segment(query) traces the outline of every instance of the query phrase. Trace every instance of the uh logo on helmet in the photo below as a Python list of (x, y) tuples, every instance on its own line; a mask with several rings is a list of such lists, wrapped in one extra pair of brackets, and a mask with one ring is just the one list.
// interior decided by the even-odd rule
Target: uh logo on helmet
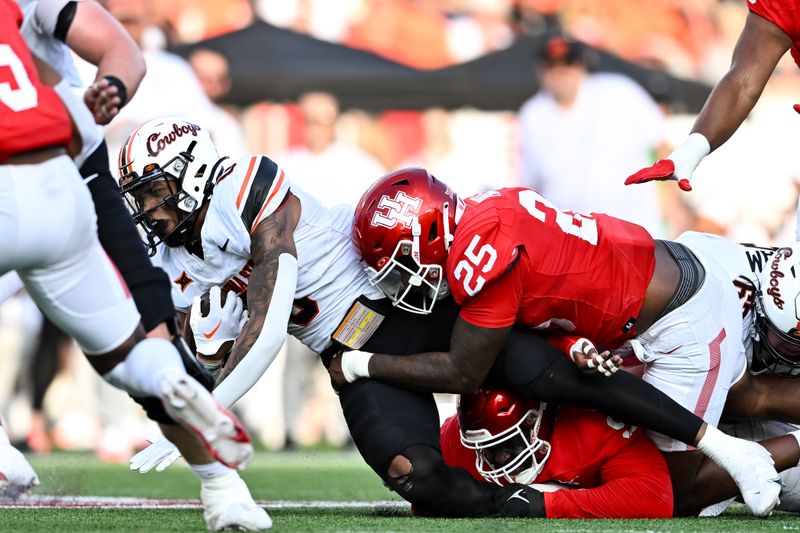
[(768, 266), (759, 276), (760, 290), (755, 300), (756, 305), (754, 358), (758, 359), (767, 371), (782, 375), (800, 375), (800, 244), (795, 243), (790, 246), (778, 249), (772, 257)]
[(376, 286), (397, 306), (412, 313), (429, 314), (435, 302), (450, 293), (443, 271), (455, 227), (457, 207), (463, 205), (451, 189), (421, 168), (410, 168), (396, 171), (382, 177), (363, 195), (355, 211), (352, 240), (361, 254), (371, 283)]
[[(120, 148), (119, 159), (120, 186), (136, 221), (144, 230), (151, 255), (155, 253), (156, 246), (162, 242), (170, 246), (180, 246), (186, 244), (193, 231), (195, 219), (194, 214), (210, 196), (216, 179), (222, 173), (224, 158), (220, 158), (208, 132), (200, 126), (177, 117), (162, 117), (147, 122), (132, 132)], [(160, 179), (166, 180), (171, 192), (155, 205), (145, 207), (141, 200), (142, 186)], [(172, 230), (164, 230), (164, 223), (148, 216), (164, 205), (179, 210), (179, 223)]]

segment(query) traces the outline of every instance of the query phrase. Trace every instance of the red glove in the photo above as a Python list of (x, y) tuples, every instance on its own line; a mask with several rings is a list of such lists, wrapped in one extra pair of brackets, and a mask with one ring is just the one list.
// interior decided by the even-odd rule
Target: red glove
[(800, 104), (794, 104), (793, 106), (794, 110), (798, 113), (800, 113)]
[[(675, 167), (673, 161), (669, 159), (661, 159), (651, 166), (640, 170), (628, 177), (625, 181), (625, 185), (638, 184), (655, 180), (660, 181), (677, 179), (674, 177)], [(692, 188), (688, 179), (679, 179), (678, 184), (681, 189), (685, 191), (691, 191)]]

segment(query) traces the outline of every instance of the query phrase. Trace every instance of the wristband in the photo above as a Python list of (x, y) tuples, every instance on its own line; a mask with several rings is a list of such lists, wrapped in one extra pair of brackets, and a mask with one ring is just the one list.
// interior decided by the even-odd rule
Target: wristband
[(113, 86), (117, 88), (117, 95), (120, 99), (119, 109), (121, 109), (127, 102), (127, 90), (124, 84), (120, 79), (115, 76), (107, 75), (102, 78), (108, 82), (110, 86)]
[(352, 351), (346, 352), (342, 355), (342, 371), (347, 382), (351, 383), (361, 378), (370, 378), (369, 367), (369, 361), (373, 354)]
[(667, 157), (673, 161), (675, 169), (674, 174), (678, 179), (685, 179), (690, 181), (695, 170), (700, 163), (710, 152), (710, 144), (706, 137), (701, 133), (695, 132), (689, 135), (682, 144)]

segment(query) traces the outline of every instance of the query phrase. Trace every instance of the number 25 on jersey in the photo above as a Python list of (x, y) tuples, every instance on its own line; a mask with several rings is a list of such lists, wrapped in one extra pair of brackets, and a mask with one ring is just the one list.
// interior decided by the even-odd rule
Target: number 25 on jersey
[[(555, 226), (565, 233), (576, 237), (592, 245), (596, 245), (598, 240), (597, 222), (590, 217), (575, 213), (564, 212), (534, 190), (521, 190), (518, 196), (519, 203), (532, 217), (543, 223), (551, 223), (554, 216)], [(488, 242), (480, 245), (482, 238), (479, 234), (475, 234), (465, 252), (465, 258), (458, 262), (454, 270), (455, 279), (461, 281), (466, 292), (469, 296), (473, 296), (481, 290), (486, 282), (485, 278), (475, 272), (485, 273), (489, 272), (496, 262), (498, 255), (496, 249)]]

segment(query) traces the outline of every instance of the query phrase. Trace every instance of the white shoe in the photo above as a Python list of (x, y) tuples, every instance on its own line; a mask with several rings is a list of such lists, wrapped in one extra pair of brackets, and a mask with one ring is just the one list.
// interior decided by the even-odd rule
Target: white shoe
[(166, 378), (162, 389), (162, 400), (166, 411), (174, 420), (189, 429), (200, 437), (216, 460), (232, 468), (244, 468), (252, 458), (253, 450), (249, 435), (234, 414), (225, 408), (201, 385), (187, 374), (174, 378)]
[(201, 481), (201, 497), (204, 507), (204, 516), (208, 529), (214, 531), (228, 530), (257, 531), (272, 529), (272, 521), (266, 511), (256, 505), (245, 483), (235, 471), (225, 475), (211, 479)]
[(730, 474), (739, 488), (745, 503), (756, 516), (768, 516), (772, 510), (779, 502), (779, 496), (782, 486), (781, 480), (775, 468), (770, 454), (764, 447), (757, 443), (731, 438), (731, 443), (726, 451), (725, 457), (721, 458), (718, 464)]
[(0, 500), (15, 500), (24, 495), (28, 494), (30, 490), (33, 486), (39, 485), (39, 480), (35, 472), (31, 466), (20, 452), (9, 444), (0, 445)]

